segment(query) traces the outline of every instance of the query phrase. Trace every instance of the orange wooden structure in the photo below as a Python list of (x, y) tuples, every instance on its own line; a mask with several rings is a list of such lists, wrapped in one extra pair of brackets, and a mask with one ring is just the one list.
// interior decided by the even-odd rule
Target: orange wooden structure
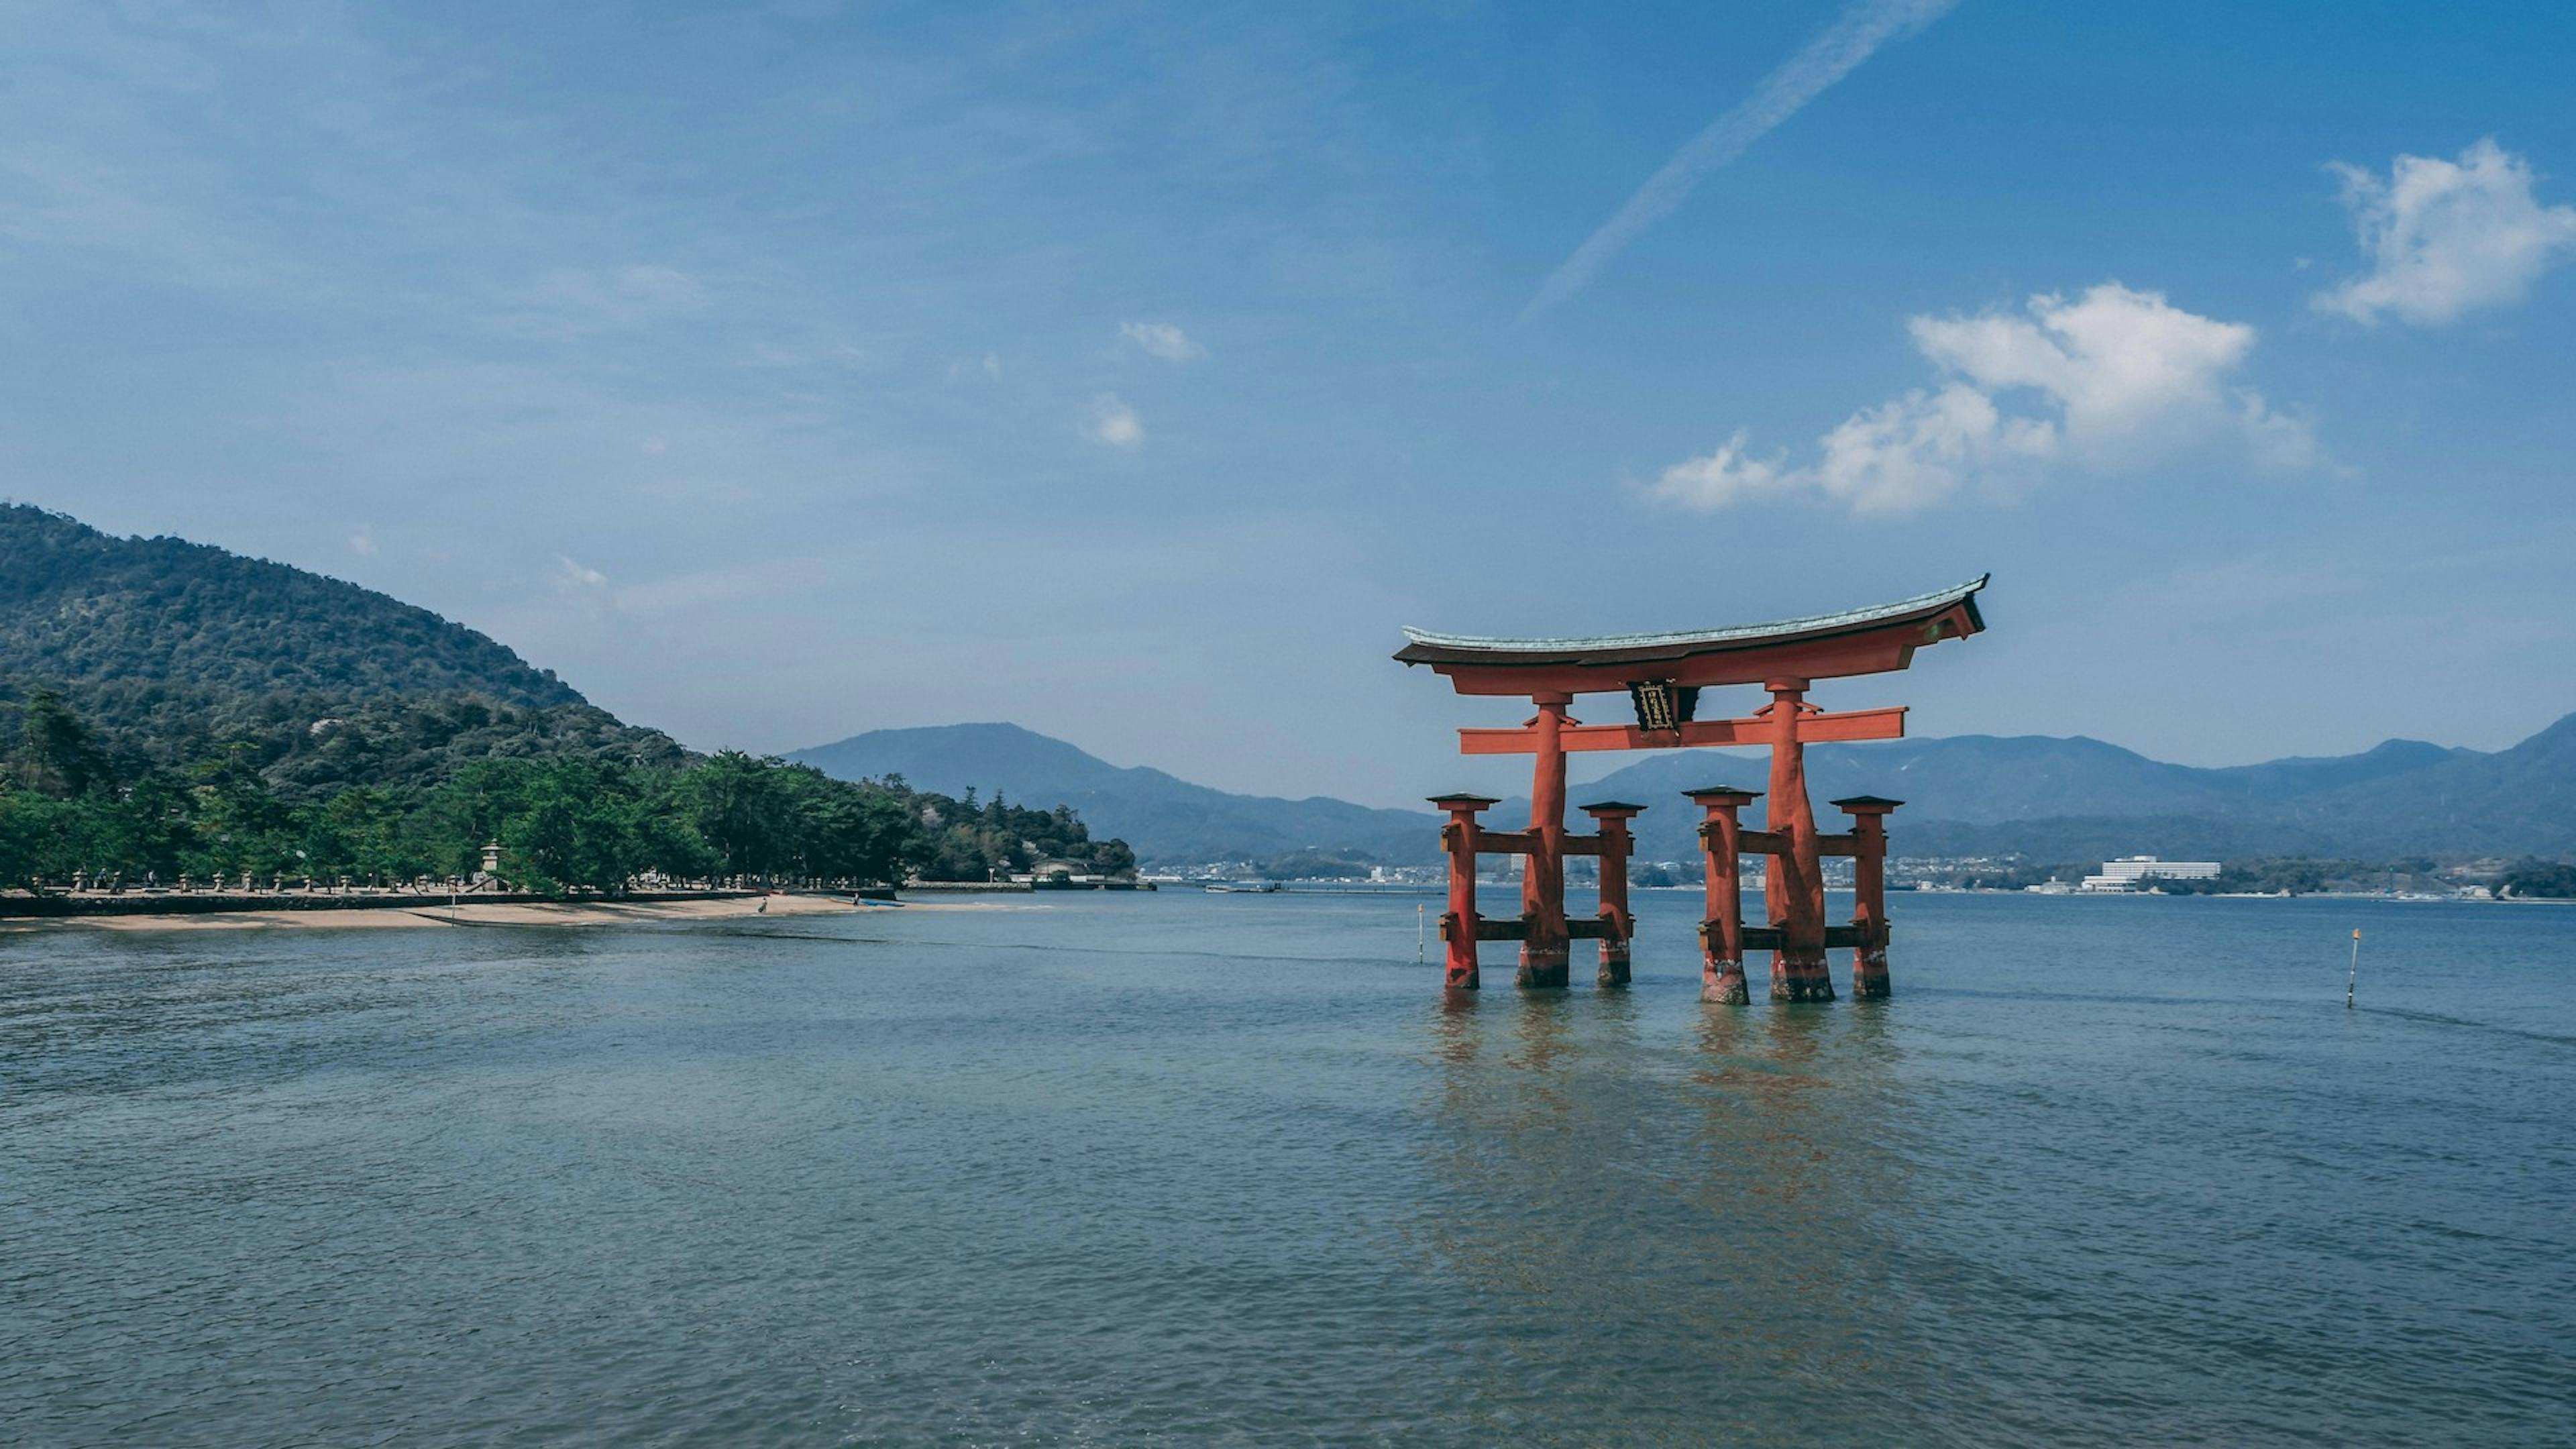
[[(1982, 577), (1957, 588), (1848, 613), (1705, 631), (1573, 639), (1508, 639), (1438, 634), (1409, 628), (1397, 661), (1430, 666), (1464, 695), (1526, 696), (1537, 712), (1518, 729), (1460, 729), (1462, 754), (1528, 753), (1535, 757), (1530, 828), (1514, 833), (1484, 829), (1476, 818), (1496, 801), (1479, 795), (1440, 795), (1451, 888), (1442, 926), (1450, 988), (1479, 987), (1478, 942), (1507, 939), (1521, 944), (1518, 984), (1535, 989), (1568, 985), (1572, 940), (1601, 941), (1600, 985), (1626, 982), (1633, 926), (1626, 895), (1631, 820), (1644, 806), (1610, 800), (1583, 807), (1599, 825), (1595, 835), (1570, 835), (1564, 826), (1567, 752), (1758, 744), (1771, 750), (1765, 829), (1745, 830), (1736, 813), (1759, 795), (1720, 786), (1690, 793), (1706, 814), (1700, 832), (1708, 872), (1703, 995), (1710, 1000), (1746, 1002), (1743, 951), (1770, 950), (1775, 1000), (1833, 1000), (1826, 951), (1851, 946), (1855, 997), (1888, 993), (1883, 869), (1886, 815), (1900, 803), (1868, 795), (1834, 802), (1854, 820), (1848, 834), (1820, 834), (1808, 796), (1803, 751), (1808, 743), (1902, 737), (1903, 707), (1827, 713), (1805, 700), (1814, 680), (1903, 670), (1920, 647), (1983, 630), (1974, 597), (1988, 581)], [(1484, 853), (1523, 857), (1522, 909), (1517, 919), (1482, 918), (1476, 908), (1476, 861)], [(1599, 857), (1601, 888), (1597, 919), (1567, 920), (1562, 865), (1569, 854)], [(1858, 903), (1849, 927), (1825, 925), (1822, 858), (1852, 857)], [(1758, 684), (1770, 701), (1743, 718), (1696, 719), (1703, 689)], [(1738, 861), (1744, 853), (1764, 856), (1765, 927), (1743, 925)], [(1628, 694), (1635, 724), (1583, 724), (1568, 713), (1576, 696)]]

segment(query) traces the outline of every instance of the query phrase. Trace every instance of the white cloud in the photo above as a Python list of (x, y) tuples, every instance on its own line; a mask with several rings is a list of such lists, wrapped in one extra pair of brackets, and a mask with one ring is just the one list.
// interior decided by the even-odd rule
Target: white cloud
[(2372, 272), (2312, 298), (2316, 308), (2372, 324), (2385, 314), (2424, 327), (2447, 323), (2468, 312), (2519, 301), (2542, 271), (2576, 246), (2576, 207), (2538, 205), (2528, 164), (2487, 138), (2467, 148), (2456, 162), (2410, 155), (2397, 156), (2386, 179), (2352, 166), (2336, 164), (2361, 244), (2373, 263)]
[(1133, 343), (1148, 355), (1165, 361), (1184, 362), (1207, 358), (1208, 353), (1205, 347), (1187, 336), (1180, 327), (1166, 323), (1131, 322), (1120, 323), (1119, 331), (1122, 338)]
[(998, 354), (989, 352), (978, 358), (959, 358), (951, 361), (947, 370), (948, 380), (957, 381), (978, 374), (989, 380), (997, 380), (1002, 376), (1003, 366)]
[(1744, 451), (1750, 433), (1741, 427), (1713, 453), (1666, 467), (1651, 491), (1660, 500), (1709, 511), (1740, 502), (1790, 490), (1796, 486), (1795, 475), (1778, 461), (1746, 458)]
[(378, 545), (373, 538), (370, 524), (361, 524), (349, 539), (349, 545), (355, 553), (364, 556), (372, 556), (378, 553)]
[(1145, 430), (1138, 415), (1114, 394), (1104, 393), (1096, 397), (1081, 429), (1083, 436), (1095, 442), (1124, 449), (1135, 449), (1144, 440)]
[(567, 556), (557, 555), (558, 568), (554, 576), (558, 588), (563, 590), (594, 589), (605, 587), (609, 581), (603, 573), (583, 565)]
[(1803, 465), (1748, 455), (1742, 429), (1715, 452), (1668, 467), (1648, 490), (1655, 498), (1689, 508), (1712, 509), (1770, 496), (1813, 492), (1864, 513), (1906, 511), (1936, 503), (1973, 486), (2005, 488), (2033, 482), (2054, 467), (2099, 474), (2127, 472), (2199, 450), (2236, 454), (2265, 469), (2296, 470), (2319, 461), (2313, 435), (2304, 421), (2273, 411), (2258, 393), (2231, 382), (2254, 346), (2254, 329), (2184, 312), (2158, 294), (2104, 282), (2071, 301), (2053, 294), (2031, 298), (2024, 311), (1910, 319), (1908, 329), (1918, 349), (1946, 374), (1940, 382), (1855, 413), (1819, 438), (1817, 460)]

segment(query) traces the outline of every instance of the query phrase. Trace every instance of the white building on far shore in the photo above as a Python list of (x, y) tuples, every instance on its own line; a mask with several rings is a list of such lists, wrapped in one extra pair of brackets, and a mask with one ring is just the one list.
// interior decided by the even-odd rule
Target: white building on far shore
[(2219, 862), (2167, 862), (2149, 854), (2105, 861), (2100, 873), (2086, 876), (2078, 887), (2079, 891), (2094, 893), (2127, 892), (2151, 886), (2157, 879), (2195, 880), (2212, 879), (2220, 874)]

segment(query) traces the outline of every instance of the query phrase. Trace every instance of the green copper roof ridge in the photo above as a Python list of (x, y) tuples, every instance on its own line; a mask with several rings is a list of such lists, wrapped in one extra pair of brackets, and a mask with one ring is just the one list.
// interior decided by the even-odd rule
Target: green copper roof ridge
[(1402, 632), (1410, 643), (1438, 647), (1493, 650), (1499, 652), (1554, 653), (1615, 650), (1812, 633), (1859, 626), (1968, 599), (1987, 585), (1989, 573), (1966, 583), (1900, 601), (1834, 614), (1703, 630), (1575, 638), (1519, 638), (1446, 634), (1403, 625)]

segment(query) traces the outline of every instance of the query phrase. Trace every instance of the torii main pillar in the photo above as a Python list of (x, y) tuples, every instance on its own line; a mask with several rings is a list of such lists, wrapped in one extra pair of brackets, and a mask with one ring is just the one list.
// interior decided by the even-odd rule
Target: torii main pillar
[[(1475, 820), (1490, 798), (1459, 795), (1434, 798), (1452, 816), (1444, 834), (1451, 864), (1451, 908), (1442, 925), (1452, 987), (1476, 986), (1478, 940), (1514, 940), (1521, 945), (1518, 985), (1536, 990), (1568, 985), (1572, 939), (1603, 941), (1602, 985), (1625, 984), (1633, 924), (1625, 902), (1628, 821), (1641, 807), (1609, 802), (1588, 808), (1601, 826), (1594, 836), (1570, 836), (1565, 828), (1567, 752), (1754, 745), (1770, 749), (1769, 818), (1762, 832), (1741, 831), (1733, 813), (1753, 796), (1719, 788), (1693, 794), (1710, 812), (1702, 831), (1710, 872), (1706, 995), (1714, 1001), (1744, 1001), (1741, 953), (1748, 946), (1771, 949), (1773, 999), (1792, 1002), (1835, 1000), (1825, 951), (1848, 940), (1856, 949), (1854, 995), (1886, 995), (1886, 920), (1877, 885), (1885, 847), (1883, 816), (1895, 803), (1862, 796), (1839, 803), (1855, 815), (1852, 834), (1820, 835), (1807, 790), (1804, 750), (1808, 743), (1902, 738), (1903, 707), (1826, 713), (1806, 701), (1815, 680), (1903, 670), (1919, 647), (1983, 630), (1975, 599), (1984, 577), (1957, 588), (1873, 608), (1748, 627), (1575, 639), (1509, 639), (1436, 634), (1409, 628), (1399, 662), (1430, 665), (1464, 695), (1525, 696), (1536, 713), (1518, 729), (1461, 729), (1462, 754), (1532, 754), (1531, 822), (1526, 832), (1486, 832)], [(1523, 856), (1520, 919), (1481, 919), (1474, 910), (1476, 858), (1489, 852)], [(1737, 851), (1764, 855), (1767, 929), (1744, 930), (1738, 909), (1719, 913), (1720, 878), (1734, 891)], [(1858, 917), (1848, 929), (1825, 925), (1822, 857), (1852, 855), (1867, 887)], [(1569, 853), (1602, 857), (1601, 917), (1568, 922), (1562, 868)], [(1703, 689), (1758, 684), (1770, 700), (1749, 717), (1697, 720)], [(1636, 724), (1583, 724), (1568, 712), (1578, 696), (1625, 692)]]
[(1765, 905), (1779, 942), (1773, 953), (1771, 997), (1782, 1001), (1833, 1001), (1835, 994), (1825, 960), (1825, 931), (1820, 843), (1807, 787), (1800, 716), (1810, 680), (1783, 676), (1765, 682), (1773, 702), (1763, 710), (1771, 727), (1768, 832), (1779, 839), (1765, 874)]
[(1572, 695), (1548, 691), (1532, 698), (1538, 712), (1530, 723), (1534, 757), (1529, 843), (1524, 855), (1522, 915), (1525, 926), (1516, 984), (1523, 988), (1561, 988), (1570, 985), (1570, 947), (1564, 902), (1563, 861), (1567, 836), (1565, 826), (1566, 767), (1562, 736)]

